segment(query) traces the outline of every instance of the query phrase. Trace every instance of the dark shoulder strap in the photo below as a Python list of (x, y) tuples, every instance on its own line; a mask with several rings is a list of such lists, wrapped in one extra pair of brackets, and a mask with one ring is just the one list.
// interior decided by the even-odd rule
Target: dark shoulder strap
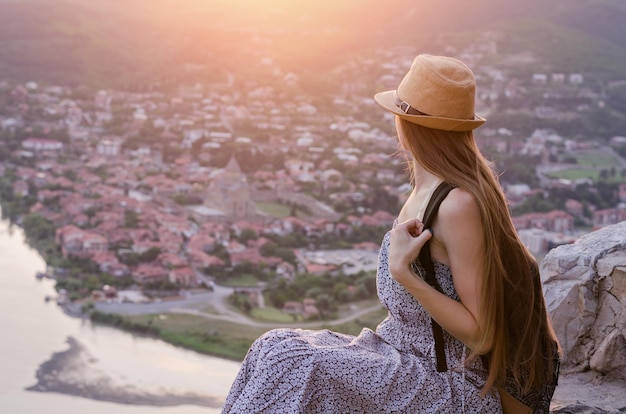
[[(432, 225), (437, 215), (439, 207), (442, 202), (447, 196), (450, 191), (455, 187), (450, 184), (443, 182), (436, 188), (431, 197), (424, 213), (423, 221), (425, 229), (429, 229)], [(447, 365), (444, 347), (443, 332), (441, 327), (435, 320), (431, 318), (432, 329), (435, 342), (435, 348), (437, 360), (437, 372), (447, 372)], [(440, 292), (443, 292), (435, 277), (433, 264), (430, 252), (429, 241), (422, 248), (419, 255), (419, 261), (425, 272), (424, 279), (432, 286)]]
[[(425, 210), (423, 221), (425, 229), (430, 229), (437, 215), (439, 207), (448, 194), (454, 187), (450, 184), (443, 182), (436, 188), (431, 197)], [(434, 276), (434, 269), (432, 265), (432, 261), (429, 248), (430, 242), (426, 242), (419, 255), (419, 260), (422, 266), (426, 271), (424, 278), (428, 281), (430, 285), (441, 291), (441, 290)]]
[(456, 187), (446, 182), (442, 182), (435, 190), (432, 195), (427, 206), (424, 214), (423, 221), (425, 228), (429, 228), (436, 217), (439, 207), (442, 202), (447, 196), (450, 191)]

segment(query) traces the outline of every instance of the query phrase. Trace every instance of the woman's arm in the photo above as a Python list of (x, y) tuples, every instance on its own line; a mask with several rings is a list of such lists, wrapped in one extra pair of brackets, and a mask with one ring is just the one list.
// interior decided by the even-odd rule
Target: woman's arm
[(456, 301), (439, 292), (418, 276), (414, 274), (410, 268), (410, 264), (418, 255), (421, 248), (431, 237), (431, 232), (424, 229), (422, 224), (417, 220), (410, 220), (398, 225), (392, 232), (389, 259), (391, 273), (395, 280), (402, 284), (443, 328), (468, 346), (482, 354), (489, 351), (491, 344), (483, 344), (479, 349), (482, 333), (478, 322), (482, 276), (482, 260), (484, 252), (482, 227), (479, 209), (471, 194), (459, 189), (454, 189), (440, 206), (437, 221), (437, 239), (443, 246), (447, 254), (455, 288), (462, 302)]

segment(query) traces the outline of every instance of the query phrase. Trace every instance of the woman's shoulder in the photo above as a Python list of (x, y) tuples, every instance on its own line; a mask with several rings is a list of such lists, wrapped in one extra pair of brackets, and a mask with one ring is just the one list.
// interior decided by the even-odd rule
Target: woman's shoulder
[(481, 217), (479, 207), (476, 201), (470, 192), (460, 188), (454, 188), (441, 203), (434, 227), (435, 238), (439, 241), (449, 255), (451, 251), (459, 251), (470, 252), (474, 248), (480, 248), (482, 244), (483, 230)]
[(442, 202), (439, 209), (439, 217), (447, 221), (466, 220), (472, 218), (476, 218), (480, 219), (480, 212), (478, 204), (473, 195), (468, 191), (458, 187), (451, 190), (447, 197)]

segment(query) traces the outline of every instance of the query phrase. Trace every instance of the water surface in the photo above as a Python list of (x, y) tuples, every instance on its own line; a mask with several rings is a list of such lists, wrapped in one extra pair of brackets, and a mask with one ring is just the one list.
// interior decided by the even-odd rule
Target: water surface
[[(172, 407), (160, 407), (145, 405), (131, 405), (100, 401), (58, 393), (29, 391), (25, 389), (37, 383), (36, 373), (41, 364), (51, 359), (54, 353), (69, 350), (68, 338), (73, 338), (82, 345), (90, 357), (90, 363), (100, 374), (104, 373), (114, 384), (130, 385), (150, 392), (201, 393), (223, 401), (240, 365), (239, 363), (206, 356), (172, 346), (159, 340), (137, 336), (108, 327), (94, 325), (87, 321), (67, 316), (54, 301), (46, 302), (44, 297), (55, 294), (53, 280), (36, 280), (36, 273), (45, 269), (45, 264), (40, 255), (26, 244), (21, 229), (0, 220), (0, 330), (2, 334), (0, 344), (0, 413), (63, 413), (118, 414), (169, 413), (194, 414), (218, 413), (220, 409), (194, 405), (180, 405)], [(92, 372), (82, 372), (86, 381)]]

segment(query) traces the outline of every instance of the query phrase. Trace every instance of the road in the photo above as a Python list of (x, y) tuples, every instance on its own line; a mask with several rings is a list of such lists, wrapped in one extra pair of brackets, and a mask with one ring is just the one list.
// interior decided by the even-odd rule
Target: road
[[(350, 315), (336, 320), (294, 323), (287, 324), (279, 323), (264, 323), (253, 320), (240, 313), (232, 310), (228, 305), (228, 297), (235, 289), (216, 285), (212, 292), (190, 294), (187, 298), (176, 300), (165, 300), (160, 302), (142, 303), (110, 303), (100, 302), (95, 304), (96, 309), (102, 312), (128, 315), (173, 313), (194, 315), (209, 319), (220, 320), (251, 326), (265, 328), (286, 327), (313, 328), (324, 326), (332, 326), (342, 324), (358, 318), (381, 308), (380, 304), (355, 311)], [(202, 310), (209, 307), (213, 308), (214, 312), (209, 312)]]

